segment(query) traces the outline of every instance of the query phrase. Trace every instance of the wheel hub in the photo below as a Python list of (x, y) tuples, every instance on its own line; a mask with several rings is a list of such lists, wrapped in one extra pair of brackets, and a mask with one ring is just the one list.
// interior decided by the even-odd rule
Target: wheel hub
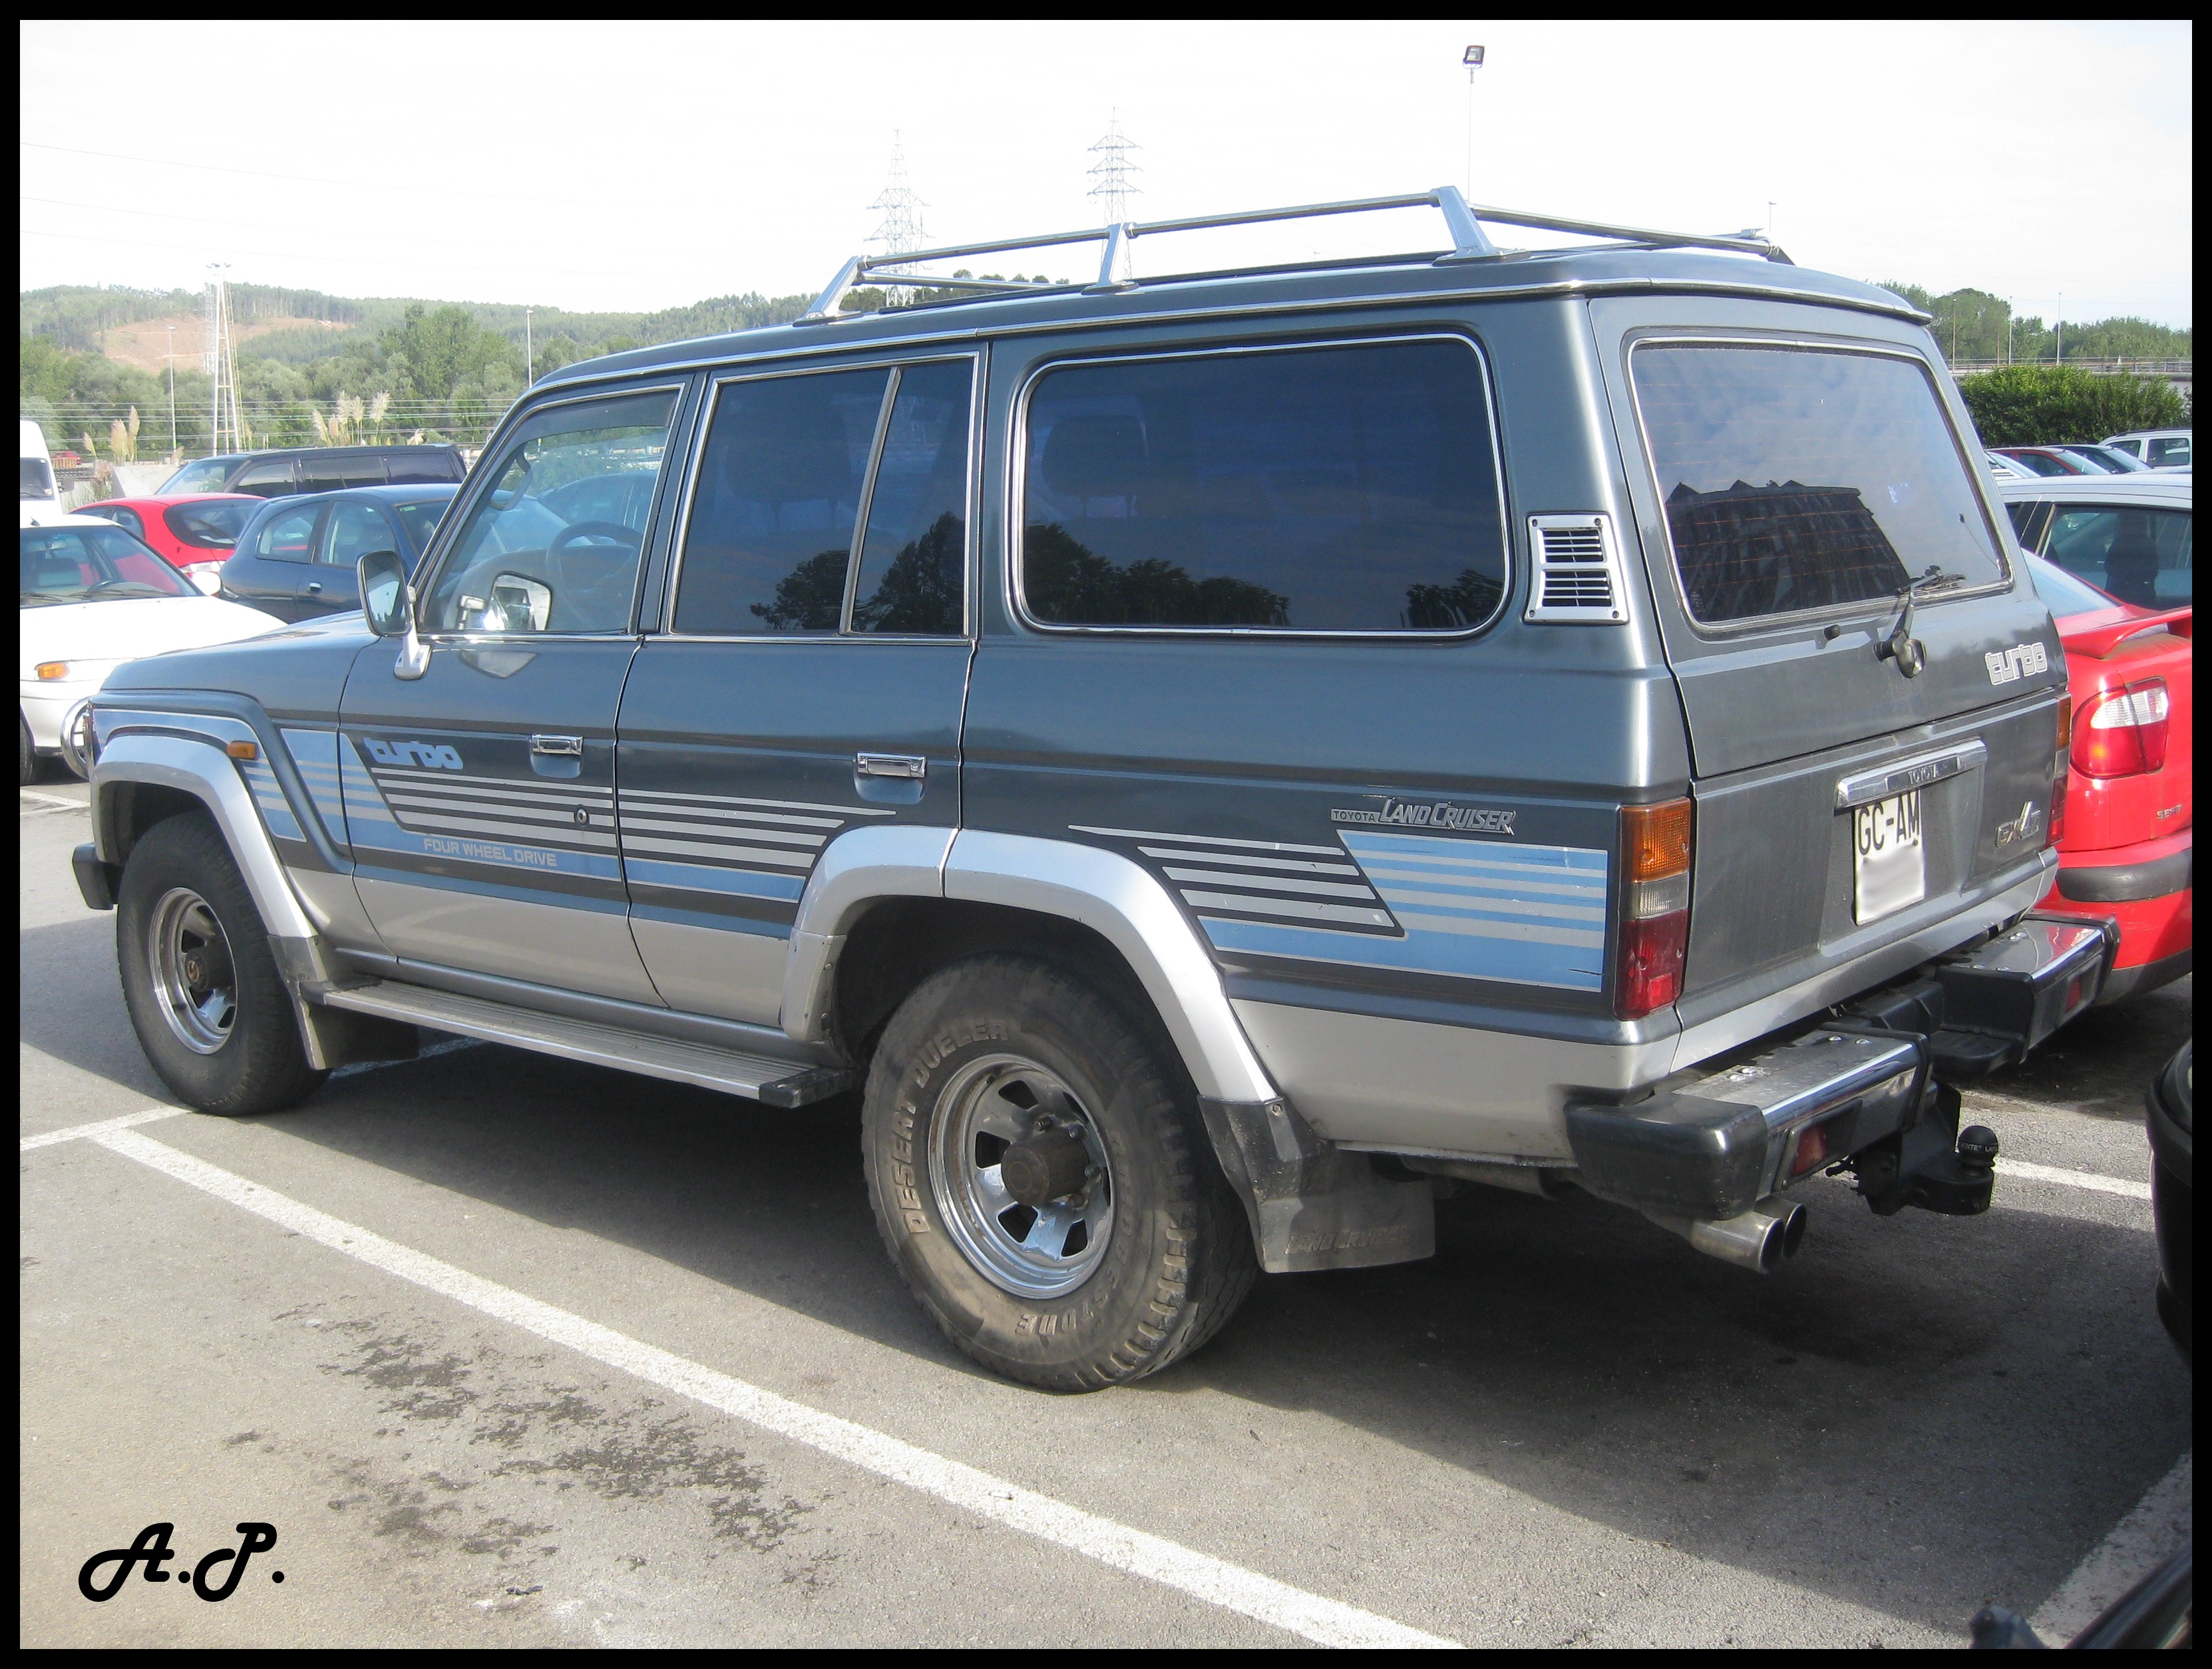
[(1057, 1075), (1036, 1062), (1012, 1054), (994, 1054), (969, 1062), (952, 1076), (938, 1098), (928, 1149), (931, 1190), (950, 1235), (978, 1271), (1000, 1289), (1027, 1298), (1052, 1298), (1076, 1290), (1096, 1271), (1111, 1235), (1114, 1205), (1113, 1180), (1104, 1143), (1086, 1110)]
[(228, 1042), (236, 1013), (235, 982), (230, 950), (222, 927), (205, 900), (188, 888), (174, 888), (164, 894), (150, 913), (148, 949), (153, 991), (163, 1017), (175, 1037), (197, 1053), (213, 1054)]

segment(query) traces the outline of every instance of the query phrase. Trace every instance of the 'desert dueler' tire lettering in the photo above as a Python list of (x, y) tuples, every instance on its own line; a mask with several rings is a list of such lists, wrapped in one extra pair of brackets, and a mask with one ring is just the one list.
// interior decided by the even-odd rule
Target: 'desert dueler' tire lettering
[[(875, 1053), (866, 1090), (863, 1140), (872, 1201), (885, 1247), (919, 1299), (958, 1348), (992, 1370), (1053, 1391), (1085, 1391), (1152, 1374), (1205, 1342), (1233, 1313), (1257, 1273), (1245, 1218), (1209, 1157), (1189, 1083), (1176, 1062), (1121, 1010), (1075, 975), (1030, 957), (998, 953), (958, 963), (925, 980), (892, 1018)], [(961, 1088), (981, 1070), (1062, 1087), (1085, 1126), (1100, 1182), (1111, 1184), (1110, 1219), (1099, 1222), (1090, 1261), (1073, 1256), (1066, 1272), (1029, 1274), (1000, 1247), (996, 1268), (973, 1223), (963, 1233), (943, 1136), (961, 1109)], [(1056, 1281), (1074, 1283), (1060, 1291), (1009, 1290)]]

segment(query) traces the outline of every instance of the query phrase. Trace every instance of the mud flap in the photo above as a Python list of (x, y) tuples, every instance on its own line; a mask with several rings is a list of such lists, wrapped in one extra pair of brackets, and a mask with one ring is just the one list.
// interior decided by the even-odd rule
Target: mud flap
[(1368, 1156), (1342, 1150), (1319, 1137), (1287, 1102), (1236, 1102), (1200, 1097), (1200, 1106), (1216, 1156), (1246, 1209), (1262, 1268), (1272, 1274), (1375, 1266), (1428, 1258), (1435, 1250), (1433, 1192), (1426, 1180), (1397, 1180), (1382, 1175)]

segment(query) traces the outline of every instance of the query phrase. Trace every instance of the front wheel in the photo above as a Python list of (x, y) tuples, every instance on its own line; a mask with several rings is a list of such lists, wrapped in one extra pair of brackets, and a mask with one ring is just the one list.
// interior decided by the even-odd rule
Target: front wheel
[(164, 820), (142, 836), (125, 867), (117, 898), (117, 954), (127, 1009), (142, 1047), (158, 1075), (181, 1102), (203, 1112), (241, 1117), (279, 1110), (310, 1094), (326, 1077), (307, 1061), (297, 1020), (249, 890), (218, 830), (206, 816), (192, 813)]
[(1054, 1391), (1091, 1390), (1155, 1372), (1203, 1343), (1234, 1313), (1257, 1273), (1245, 1218), (1212, 1159), (1190, 1087), (1178, 1064), (1114, 1004), (1073, 975), (1032, 958), (996, 953), (957, 963), (925, 980), (893, 1016), (873, 1059), (865, 1100), (863, 1138), (872, 1203), (884, 1243), (913, 1290), (956, 1345), (993, 1371)]

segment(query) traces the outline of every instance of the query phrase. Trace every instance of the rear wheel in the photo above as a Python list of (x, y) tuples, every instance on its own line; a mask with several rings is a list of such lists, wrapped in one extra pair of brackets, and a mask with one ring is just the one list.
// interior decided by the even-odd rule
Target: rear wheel
[(207, 817), (193, 813), (162, 821), (140, 839), (125, 868), (117, 899), (118, 956), (126, 1004), (142, 1048), (163, 1081), (183, 1102), (204, 1112), (237, 1116), (271, 1112), (293, 1104), (318, 1087), (326, 1075), (308, 1065), (292, 1004), (269, 948), (265, 928), (221, 834)]
[(1246, 1220), (1211, 1159), (1189, 1085), (1177, 1062), (1102, 994), (1066, 971), (1024, 956), (991, 954), (957, 964), (925, 980), (893, 1017), (873, 1059), (865, 1102), (864, 1142), (872, 1203), (886, 1246), (914, 1292), (957, 1347), (996, 1373), (1054, 1391), (1091, 1390), (1154, 1372), (1206, 1342), (1242, 1302), (1256, 1272)]

